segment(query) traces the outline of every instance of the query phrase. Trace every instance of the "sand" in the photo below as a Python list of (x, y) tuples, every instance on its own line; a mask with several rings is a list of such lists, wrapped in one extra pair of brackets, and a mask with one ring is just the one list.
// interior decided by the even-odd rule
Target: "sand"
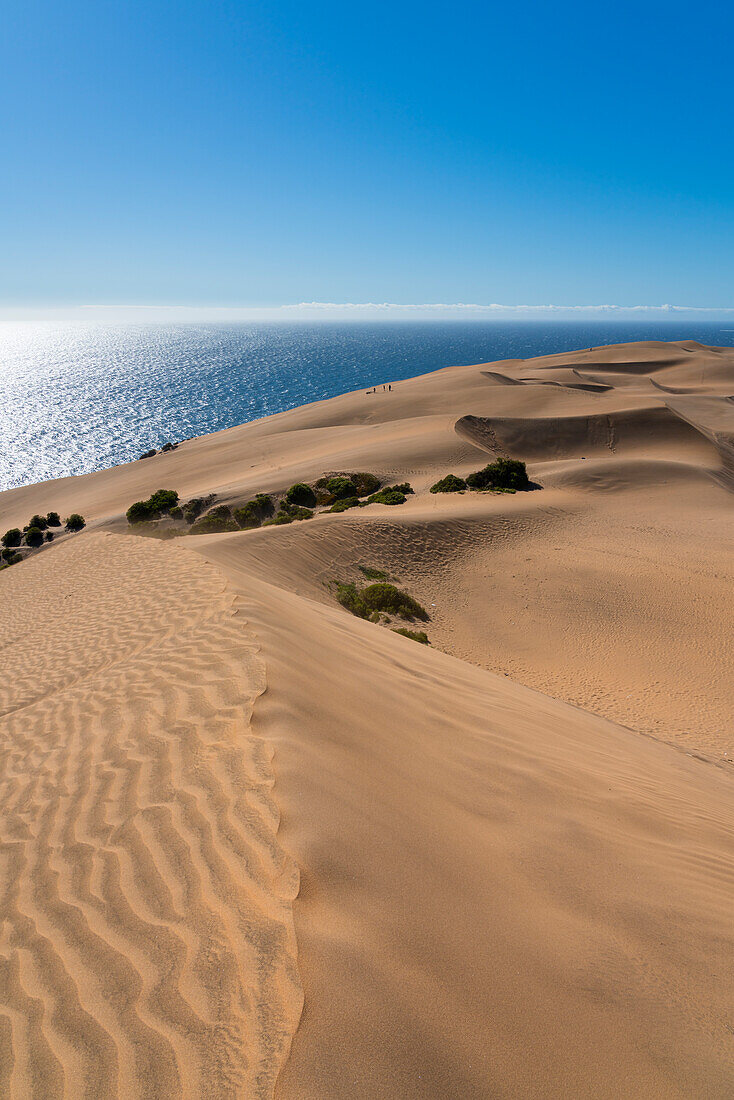
[[(2, 530), (38, 511), (83, 512), (89, 529), (0, 574), (0, 709), (0, 1096), (21, 1097), (457, 1097), (730, 1097), (734, 1089), (734, 800), (731, 661), (734, 350), (650, 343), (440, 371), (371, 395), (351, 394), (183, 444), (174, 453), (85, 476), (0, 494)], [(335, 469), (365, 469), (414, 484), (416, 495), (400, 508), (374, 507), (279, 528), (162, 542), (130, 536), (122, 517), (129, 503), (162, 486), (233, 502)], [(429, 608), (429, 648), (351, 616), (335, 603), (327, 582), (363, 579), (359, 565), (385, 569)], [(540, 492), (433, 496), (427, 487), (448, 471), (465, 474), (498, 453), (524, 458)]]

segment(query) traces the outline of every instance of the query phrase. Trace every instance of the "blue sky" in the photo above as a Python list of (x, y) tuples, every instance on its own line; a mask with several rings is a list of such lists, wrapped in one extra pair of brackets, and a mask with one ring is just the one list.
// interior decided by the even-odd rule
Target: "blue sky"
[(268, 3), (9, 0), (0, 47), (3, 169), (0, 175), (0, 307), (274, 307), (299, 303), (522, 304), (734, 306), (734, 151), (732, 147), (731, 16), (723, 5), (637, 4), (399, 4)]

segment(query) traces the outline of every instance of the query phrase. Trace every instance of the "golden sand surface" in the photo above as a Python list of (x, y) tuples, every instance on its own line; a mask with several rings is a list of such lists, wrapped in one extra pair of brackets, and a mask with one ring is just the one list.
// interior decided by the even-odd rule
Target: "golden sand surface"
[[(602, 1097), (730, 1097), (734, 1092), (734, 760), (732, 650), (734, 499), (734, 349), (651, 342), (435, 372), (376, 392), (350, 394), (182, 444), (174, 452), (107, 471), (0, 493), (0, 529), (24, 522), (35, 511), (83, 512), (89, 528), (0, 573), (0, 1096), (369, 1098)], [(285, 526), (161, 542), (128, 534), (125, 508), (161, 486), (234, 504), (334, 470), (368, 470), (416, 489), (401, 507), (374, 506)], [(366, 583), (359, 566), (384, 570), (428, 608), (430, 648), (347, 614), (333, 599), (332, 581)], [(499, 454), (526, 459), (536, 492), (431, 494), (428, 487), (448, 472), (465, 475)]]

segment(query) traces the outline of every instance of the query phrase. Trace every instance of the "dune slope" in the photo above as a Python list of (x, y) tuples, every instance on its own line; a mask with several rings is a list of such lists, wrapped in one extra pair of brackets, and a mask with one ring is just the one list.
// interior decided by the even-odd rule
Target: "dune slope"
[(298, 873), (277, 842), (278, 813), (270, 791), (273, 781), (268, 748), (248, 727), (252, 706), (265, 687), (264, 666), (218, 572), (185, 551), (144, 540), (95, 534), (1, 575), (4, 613), (0, 653), (0, 854), (2, 858), (0, 932), (0, 1095), (16, 1097), (269, 1097), (299, 1015), (301, 1000), (291, 909)]

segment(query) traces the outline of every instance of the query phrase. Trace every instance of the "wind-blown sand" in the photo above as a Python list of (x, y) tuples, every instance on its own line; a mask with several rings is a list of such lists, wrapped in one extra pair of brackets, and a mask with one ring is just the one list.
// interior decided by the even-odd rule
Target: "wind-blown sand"
[[(183, 444), (171, 454), (78, 478), (0, 494), (0, 529), (24, 522), (35, 511), (83, 512), (90, 529), (0, 574), (0, 857), (0, 1096), (233, 1096), (312, 1100), (328, 1097), (730, 1097), (734, 1091), (734, 798), (732, 704), (734, 350), (652, 342), (437, 372), (371, 395), (351, 394)], [(164, 543), (130, 536), (121, 517), (129, 504), (160, 486), (237, 501), (333, 469), (371, 470), (417, 489), (406, 505), (317, 517), (307, 523)], [(386, 569), (430, 609), (430, 649), (349, 615), (333, 601), (325, 581), (360, 579), (359, 564)], [(431, 496), (426, 488), (445, 472), (467, 473), (497, 452), (525, 459), (542, 492)]]

